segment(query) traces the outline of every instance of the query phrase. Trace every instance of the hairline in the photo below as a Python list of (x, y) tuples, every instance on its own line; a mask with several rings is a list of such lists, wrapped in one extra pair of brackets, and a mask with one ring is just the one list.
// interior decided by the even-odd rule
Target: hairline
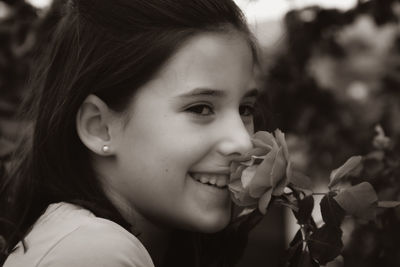
[(132, 118), (133, 110), (133, 105), (135, 98), (140, 90), (161, 73), (168, 65), (181, 49), (183, 49), (188, 42), (196, 36), (209, 33), (219, 34), (233, 37), (233, 35), (239, 36), (244, 39), (249, 46), (252, 54), (253, 60), (253, 67), (257, 67), (259, 65), (259, 61), (256, 44), (253, 34), (249, 30), (245, 28), (241, 28), (229, 23), (225, 23), (227, 24), (222, 24), (215, 27), (209, 27), (205, 29), (197, 29), (193, 30), (193, 34), (181, 42), (174, 50), (171, 54), (160, 66), (157, 71), (155, 71), (150, 79), (146, 83), (135, 89), (131, 89), (135, 92), (130, 95), (129, 103), (126, 108), (119, 112), (116, 113), (121, 116), (122, 120), (122, 126), (124, 130)]

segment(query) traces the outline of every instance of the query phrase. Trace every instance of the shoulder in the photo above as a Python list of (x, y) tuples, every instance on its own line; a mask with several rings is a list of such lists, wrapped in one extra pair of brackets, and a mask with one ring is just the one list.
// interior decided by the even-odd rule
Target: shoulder
[(119, 225), (109, 220), (96, 217), (89, 211), (78, 206), (66, 203), (57, 203), (49, 206), (45, 213), (39, 218), (28, 235), (24, 238), (27, 248), (26, 252), (20, 242), (6, 260), (5, 266), (13, 266), (58, 267), (71, 266), (75, 267), (94, 266), (154, 267), (151, 259), (147, 251), (138, 239), (132, 234)]
[(39, 267), (50, 266), (72, 266), (76, 267), (85, 266), (111, 266), (153, 267), (153, 264), (147, 251), (138, 239), (120, 226), (110, 221), (95, 217), (87, 221), (66, 235), (55, 244), (42, 259), (38, 265)]

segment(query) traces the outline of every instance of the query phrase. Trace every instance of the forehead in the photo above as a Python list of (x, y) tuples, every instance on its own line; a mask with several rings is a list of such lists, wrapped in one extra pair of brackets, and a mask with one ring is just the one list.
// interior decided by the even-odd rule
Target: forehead
[(164, 66), (152, 82), (153, 83), (158, 83), (168, 94), (183, 93), (197, 87), (203, 87), (216, 88), (224, 90), (237, 89), (239, 88), (243, 90), (253, 86), (253, 55), (248, 41), (240, 33), (231, 31), (230, 33), (205, 33), (199, 34), (191, 38), (181, 47), (177, 51)]

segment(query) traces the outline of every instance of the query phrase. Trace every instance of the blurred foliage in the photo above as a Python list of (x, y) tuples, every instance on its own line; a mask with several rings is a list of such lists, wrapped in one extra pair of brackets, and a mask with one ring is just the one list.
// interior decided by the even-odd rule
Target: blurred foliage
[(23, 0), (0, 0), (0, 159), (8, 159), (20, 134), (18, 126), (20, 122), (16, 117), (18, 109), (26, 92), (29, 87), (28, 85), (30, 69), (35, 67), (33, 63), (35, 57), (45, 46), (48, 42), (51, 36), (51, 31), (59, 17), (61, 9), (60, 8), (64, 0), (55, 0), (48, 10), (39, 10)]
[(395, 145), (399, 146), (400, 128), (400, 30), (399, 23), (400, 3), (396, 0), (373, 0), (369, 1), (360, 1), (356, 7), (347, 11), (341, 11), (334, 9), (325, 9), (315, 6), (289, 12), (284, 18), (286, 38), (275, 54), (275, 58), (266, 60), (272, 63), (265, 75), (266, 89), (272, 100), (272, 108), (276, 125), (289, 135), (288, 140), (295, 155), (294, 160), (299, 168), (314, 177), (322, 183), (328, 183), (328, 171), (337, 167), (350, 156), (356, 154), (366, 154), (372, 147), (371, 142), (376, 124), (381, 124), (385, 130), (395, 141)]
[[(398, 229), (400, 222), (400, 207), (390, 209), (383, 209), (381, 208), (376, 211), (376, 217), (374, 221), (367, 223), (351, 220), (347, 220), (347, 227), (351, 235), (342, 253), (343, 257), (343, 264), (338, 266), (353, 267), (400, 266), (400, 232)], [(363, 166), (360, 173), (351, 179), (356, 183), (363, 181), (367, 181), (371, 183), (377, 192), (379, 200), (391, 202), (400, 200), (400, 180), (398, 179), (400, 175), (400, 153), (390, 138), (386, 136), (382, 128), (378, 126), (376, 129), (376, 135), (372, 143), (374, 148), (363, 158)]]
[(28, 71), (31, 60), (34, 42), (32, 32), (37, 16), (37, 11), (31, 6), (22, 1), (2, 1), (0, 4), (0, 100), (0, 158), (8, 157), (12, 149), (14, 140), (17, 134), (16, 129), (17, 124), (14, 118), (15, 113), (23, 95), (23, 86), (28, 74)]
[[(314, 6), (288, 12), (284, 19), (286, 36), (271, 59), (266, 59), (269, 63), (264, 79), (266, 91), (270, 96), (275, 125), (287, 133), (287, 139), (295, 166), (315, 179), (316, 187), (329, 183), (329, 170), (336, 168), (349, 157), (353, 155), (366, 155), (362, 174), (356, 180), (370, 182), (377, 192), (380, 200), (400, 200), (400, 156), (398, 152), (400, 144), (400, 0), (376, 0), (360, 1), (349, 11), (326, 9)], [(365, 223), (349, 219), (344, 225), (349, 231), (341, 259), (328, 266), (400, 266), (400, 232), (397, 227), (400, 223), (400, 208), (394, 208), (378, 214), (375, 223)], [(391, 137), (389, 147), (383, 148), (376, 144), (375, 127), (378, 123), (382, 126), (387, 135)]]

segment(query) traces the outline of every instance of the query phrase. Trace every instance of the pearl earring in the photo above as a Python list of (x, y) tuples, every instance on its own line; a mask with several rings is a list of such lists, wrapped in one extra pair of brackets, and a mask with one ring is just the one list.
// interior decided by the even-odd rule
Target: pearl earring
[(111, 148), (107, 145), (103, 145), (102, 150), (104, 153), (108, 153), (110, 149)]

